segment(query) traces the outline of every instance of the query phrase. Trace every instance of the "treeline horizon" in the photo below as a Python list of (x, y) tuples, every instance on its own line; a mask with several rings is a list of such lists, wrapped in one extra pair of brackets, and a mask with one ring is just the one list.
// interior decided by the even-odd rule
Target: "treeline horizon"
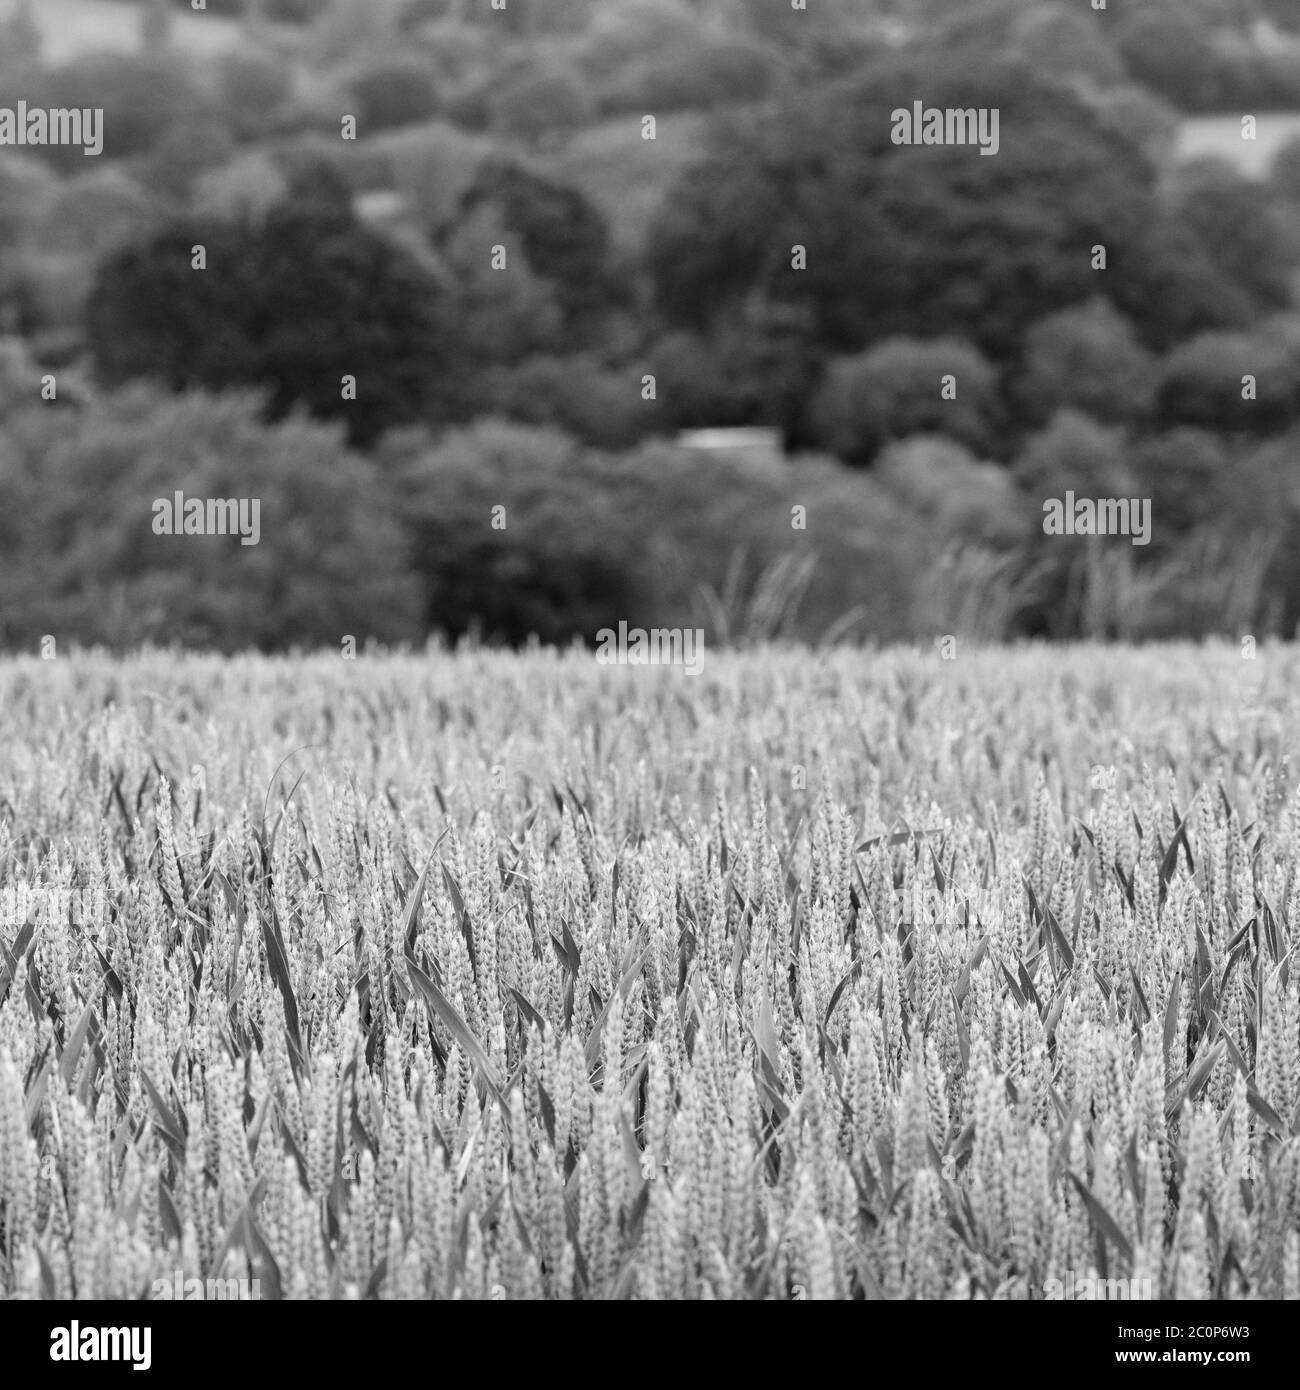
[[(0, 150), (0, 322), (10, 330), (0, 372), (0, 646), (28, 650), (46, 634), (111, 645), (174, 640), (226, 650), (478, 633), (487, 641), (593, 642), (600, 627), (707, 625), (711, 636), (896, 639), (942, 635), (1143, 638), (1292, 634), (1300, 620), (1300, 490), (1293, 463), (1300, 438), (1300, 141), (1255, 180), (1225, 161), (1174, 162), (1177, 121), (1210, 108), (1250, 117), (1265, 97), (1300, 111), (1300, 32), (1286, 6), (1155, 2), (1133, 16), (1056, 3), (825, 4), (814, 14), (754, 0), (698, 5), (662, 0), (511, 2), (510, 15), (450, 3), (285, 5), (270, 0), (217, 59), (187, 52), (167, 4), (145, 6), (142, 51), (43, 63), (36, 30), (2, 50), (0, 104), (103, 106), (105, 150)], [(151, 502), (176, 492), (261, 499), (261, 541), (151, 534)], [(894, 144), (892, 112), (916, 103), (998, 111), (999, 150)], [(1043, 513), (1063, 497), (1145, 500), (1149, 537), (1046, 535)], [(773, 427), (787, 451), (778, 459), (704, 455), (676, 441), (683, 429)]]

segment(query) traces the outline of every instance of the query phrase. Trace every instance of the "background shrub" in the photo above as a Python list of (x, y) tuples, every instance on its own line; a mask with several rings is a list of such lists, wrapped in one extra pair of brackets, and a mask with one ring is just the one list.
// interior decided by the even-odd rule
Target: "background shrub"
[[(346, 633), (394, 641), (420, 637), (418, 594), (405, 563), (397, 501), (372, 463), (346, 450), (340, 429), (296, 418), (269, 427), (260, 420), (260, 403), (254, 396), (163, 395), (153, 388), (134, 386), (76, 409), (51, 410), (39, 405), (5, 416), (4, 453), (0, 457), (0, 642), (30, 647), (46, 632), (62, 633), (70, 641), (127, 645), (150, 641), (224, 650), (338, 644)], [(153, 531), (152, 503), (181, 489), (187, 497), (260, 499), (260, 544), (245, 546), (231, 536), (158, 536)]]

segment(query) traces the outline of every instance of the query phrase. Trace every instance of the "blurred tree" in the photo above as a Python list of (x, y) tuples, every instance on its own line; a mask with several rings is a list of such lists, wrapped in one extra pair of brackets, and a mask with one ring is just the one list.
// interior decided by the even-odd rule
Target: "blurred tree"
[(1292, 428), (1250, 448), (1234, 467), (1231, 497), (1234, 508), (1232, 539), (1241, 545), (1240, 537), (1245, 535), (1255, 554), (1266, 538), (1274, 542), (1265, 579), (1266, 594), (1280, 609), (1281, 632), (1293, 636), (1300, 627), (1300, 568), (1294, 561), (1300, 542), (1300, 490), (1297, 486), (1295, 461), (1300, 450), (1300, 428)]
[(348, 88), (354, 102), (360, 131), (365, 135), (423, 121), (438, 113), (439, 103), (436, 86), (426, 63), (418, 57), (379, 60), (366, 65), (349, 79)]
[(56, 195), (40, 222), (40, 246), (47, 252), (79, 254), (91, 261), (129, 241), (141, 239), (157, 226), (159, 219), (158, 204), (121, 165), (97, 165), (89, 171), (60, 184)]
[(48, 166), (31, 157), (5, 150), (0, 152), (0, 312), (8, 316), (16, 315), (25, 254), (39, 230), (47, 225), (60, 190), (60, 184)]
[[(267, 387), (273, 419), (302, 402), (316, 415), (345, 420), (352, 442), (369, 443), (385, 428), (435, 412), (448, 354), (435, 285), (402, 251), (352, 218), (347, 199), (324, 173), (258, 224), (179, 224), (103, 263), (88, 310), (88, 339), (99, 377), (110, 385), (135, 377), (158, 377), (175, 389), (198, 385), (219, 389), (243, 383)], [(206, 247), (206, 270), (192, 268), (193, 246)], [(344, 399), (344, 377), (356, 378), (355, 399)]]
[(242, 140), (258, 139), (274, 130), (278, 119), (292, 98), (294, 86), (293, 70), (288, 64), (259, 51), (240, 48), (220, 55), (214, 62), (217, 90), (224, 122), (233, 135)]
[(1289, 32), (1300, 34), (1300, 12), (1290, 0), (1255, 0), (1259, 7), (1272, 23)]
[[(923, 534), (888, 492), (821, 459), (807, 457), (765, 468), (735, 457), (710, 458), (703, 467), (698, 452), (658, 440), (627, 454), (610, 455), (580, 448), (559, 432), (483, 420), (429, 443), (397, 435), (385, 440), (379, 456), (403, 496), (431, 625), (455, 634), (480, 626), (485, 636), (519, 643), (534, 633), (545, 640), (593, 642), (601, 626), (699, 623), (701, 585), (722, 593), (738, 567), (752, 577), (767, 572), (785, 556), (820, 556), (800, 617), (799, 635), (814, 640), (859, 603), (868, 629), (888, 638), (906, 631), (909, 595), (926, 557)], [(806, 507), (817, 542), (789, 527), (793, 503)], [(486, 524), (496, 506), (504, 508), (502, 530)]]
[(689, 330), (672, 330), (652, 344), (646, 353), (648, 368), (657, 378), (659, 412), (676, 428), (698, 427), (779, 426), (789, 447), (816, 448), (816, 434), (806, 426), (808, 407), (824, 366), (820, 354), (807, 352), (808, 314), (798, 306), (772, 304), (757, 298), (721, 315), (706, 333)]
[[(603, 217), (578, 190), (551, 181), (508, 159), (492, 158), (481, 163), (461, 201), (461, 221), (472, 217), (488, 233), (493, 228), (516, 237), (531, 270), (552, 284), (559, 304), (571, 323), (621, 298), (607, 271), (609, 236)], [(491, 234), (483, 246), (489, 246), (500, 238)]]
[(1131, 324), (1107, 299), (1099, 298), (1042, 318), (1025, 332), (1021, 365), (1014, 375), (1010, 393), (1030, 421), (1040, 426), (1066, 406), (1098, 417), (1138, 422), (1149, 415), (1154, 401), (1156, 365), (1153, 357), (1138, 341)]
[(1136, 483), (1127, 461), (1127, 445), (1124, 429), (1107, 427), (1078, 411), (1066, 409), (1059, 412), (1045, 428), (1028, 439), (1015, 463), (1013, 473), (1036, 507), (1048, 498), (1061, 498), (1068, 489), (1081, 498), (1134, 497)]
[(41, 370), (31, 356), (23, 339), (12, 333), (0, 330), (0, 426), (11, 412), (29, 407), (39, 400)]
[(1201, 331), (1249, 325), (1258, 315), (1258, 301), (1249, 288), (1223, 274), (1196, 232), (1162, 201), (1148, 206), (1148, 217), (1139, 225), (1129, 226), (1122, 241), (1105, 242), (1112, 252), (1105, 286), (1113, 303), (1133, 323), (1146, 347), (1160, 352)]
[(221, 166), (233, 155), (237, 147), (235, 139), (217, 113), (200, 109), (193, 114), (180, 117), (153, 148), (133, 161), (133, 167), (141, 183), (152, 193), (180, 208), (188, 204), (196, 180), (205, 172)]
[(598, 448), (628, 447), (653, 430), (664, 418), (658, 403), (643, 400), (639, 371), (632, 367), (611, 368), (592, 353), (560, 355), (538, 354), (512, 366), (485, 368), (472, 379), (465, 414), (496, 415), (537, 426), (556, 428), (585, 444)]
[(1234, 510), (1239, 510), (1232, 495), (1241, 489), (1222, 437), (1207, 430), (1183, 427), (1138, 442), (1132, 450), (1132, 466), (1140, 494), (1152, 498), (1152, 517), (1159, 517), (1160, 526), (1153, 528), (1153, 545), (1157, 552), (1172, 546), (1199, 526), (1219, 524)]
[(594, 14), (588, 37), (588, 66), (593, 75), (609, 73), (627, 63), (648, 57), (657, 52), (682, 52), (708, 37), (709, 26), (698, 11), (680, 0), (611, 0), (598, 6)]
[(83, 355), (85, 346), (84, 322), (86, 305), (93, 286), (93, 263), (84, 251), (58, 252), (33, 245), (21, 256), (16, 280), (13, 303), (16, 309), (16, 327), (29, 341), (35, 354), (50, 366), (67, 366)]
[[(417, 589), (409, 577), (396, 498), (375, 466), (344, 449), (340, 430), (296, 418), (270, 428), (259, 421), (259, 401), (248, 394), (216, 398), (193, 392), (173, 398), (137, 385), (78, 409), (53, 412), (39, 405), (8, 417), (0, 443), (0, 642), (29, 644), (51, 630), (71, 641), (121, 646), (149, 641), (220, 649), (337, 645), (345, 633), (388, 641), (417, 640), (422, 634)], [(155, 499), (171, 500), (178, 489), (188, 498), (258, 501), (258, 544), (244, 546), (237, 536), (157, 535), (153, 529)]]
[(1180, 170), (1173, 196), (1173, 215), (1196, 236), (1212, 264), (1223, 276), (1253, 295), (1256, 311), (1264, 311), (1287, 300), (1290, 278), (1300, 260), (1300, 236), (1291, 217), (1280, 205), (1270, 184), (1242, 175), (1227, 161), (1205, 160)]
[(683, 110), (708, 110), (727, 105), (762, 100), (773, 87), (776, 63), (768, 50), (751, 41), (711, 36), (680, 50), (656, 51), (627, 63), (603, 76), (596, 97), (603, 112), (667, 112)]
[(1168, 168), (1175, 162), (1180, 116), (1174, 108), (1144, 87), (1130, 81), (1102, 87), (1086, 85), (1079, 89), (1080, 98), (1085, 102), (1105, 134), (1119, 138), (1133, 146), (1152, 168)]
[(1125, 79), (1125, 67), (1105, 26), (1098, 23), (1096, 14), (1089, 10), (1052, 4), (1037, 4), (1025, 7), (1014, 19), (1011, 28), (1012, 53), (1040, 76), (1069, 84), (1085, 80), (1108, 88), (1119, 85)]
[(494, 73), (487, 81), (485, 102), (491, 126), (499, 132), (536, 145), (559, 132), (571, 131), (591, 121), (595, 114), (596, 104), (588, 83), (575, 64), (567, 62), (542, 63), (530, 55), (527, 60)]
[[(544, 641), (566, 642), (577, 636), (594, 643), (596, 631), (638, 611), (636, 563), (615, 538), (628, 528), (612, 492), (597, 485), (598, 460), (561, 434), (486, 421), (395, 459), (400, 440), (386, 450), (386, 466), (400, 488), (411, 533), (415, 567), (424, 588), (426, 625), (456, 637), (476, 628), (487, 638), (519, 644), (534, 634)], [(498, 506), (504, 526), (495, 528), (488, 524)]]
[[(955, 339), (922, 341), (900, 337), (881, 341), (861, 354), (835, 359), (829, 365), (810, 412), (813, 443), (849, 463), (868, 463), (886, 441), (923, 433), (942, 434), (979, 449), (989, 443), (989, 423), (996, 404), (996, 371), (971, 344)], [(941, 391), (948, 376), (955, 378), (952, 398), (945, 398)]]
[(1281, 149), (1275, 157), (1271, 172), (1271, 182), (1293, 211), (1300, 202), (1300, 137), (1289, 140)]
[[(1162, 364), (1157, 391), (1158, 416), (1165, 426), (1186, 425), (1221, 431), (1270, 434), (1287, 428), (1300, 417), (1300, 340), (1279, 321), (1247, 333), (1206, 332), (1173, 349)], [(1247, 377), (1253, 384), (1255, 399), (1247, 399)]]
[[(1086, 500), (1138, 498), (1144, 495), (1129, 464), (1128, 442), (1123, 427), (1108, 427), (1077, 411), (1066, 408), (1023, 444), (1012, 471), (1032, 520), (1027, 553), (1038, 572), (1036, 599), (1026, 606), (1023, 619), (1028, 634), (1064, 638), (1081, 634), (1099, 636), (1097, 615), (1088, 616), (1086, 602), (1088, 566), (1098, 564), (1095, 551), (1111, 538), (1044, 533), (1045, 504), (1052, 500), (1067, 505), (1067, 492)], [(1164, 520), (1151, 512), (1151, 536), (1159, 536)], [(1132, 542), (1123, 538), (1118, 542), (1128, 547)], [(1148, 548), (1143, 546), (1143, 558), (1148, 558)]]
[(830, 0), (798, 10), (779, 0), (729, 0), (724, 6), (716, 7), (725, 14), (730, 23), (738, 25), (770, 45), (784, 49), (827, 45), (835, 43), (848, 44), (863, 31), (866, 21), (879, 16), (882, 7), (873, 0)]
[(192, 200), (193, 211), (198, 216), (218, 220), (229, 220), (257, 225), (287, 196), (289, 184), (275, 162), (267, 153), (255, 151), (240, 155), (219, 168), (205, 172), (196, 180)]
[(465, 23), (432, 23), (419, 37), (422, 56), (429, 64), (445, 110), (449, 114), (454, 103), (478, 105), (482, 110), (482, 119), (486, 121), (486, 109), (490, 93), (483, 91), (484, 77), (501, 63), (501, 51), (493, 31)]
[[(77, 59), (57, 67), (15, 74), (0, 71), (0, 105), (14, 107), (21, 98), (32, 108), (78, 107), (103, 110), (103, 160), (115, 160), (145, 153), (163, 141), (180, 120), (206, 113), (208, 101), (188, 59), (171, 51), (136, 55), (95, 55)], [(65, 172), (83, 172), (86, 160), (81, 146), (54, 145), (31, 147), (33, 153)]]
[(917, 516), (944, 539), (990, 546), (1003, 551), (1025, 541), (1028, 530), (1039, 520), (1016, 489), (1007, 468), (981, 461), (964, 446), (948, 437), (917, 435), (885, 445), (877, 459), (871, 475), (898, 495)]
[(917, 29), (920, 42), (935, 51), (952, 51), (969, 46), (988, 52), (1007, 53), (1013, 48), (1017, 31), (1025, 22), (1027, 13), (1043, 8), (1040, 0), (974, 0), (912, 0), (902, 11)]
[[(1130, 141), (1103, 130), (1091, 110), (1062, 89), (1045, 88), (1028, 72), (993, 57), (978, 67), (896, 58), (845, 83), (781, 99), (767, 117), (718, 120), (707, 150), (666, 199), (651, 229), (648, 262), (657, 304), (671, 323), (700, 327), (733, 302), (752, 294), (810, 306), (817, 346), (842, 354), (889, 335), (962, 335), (993, 356), (1007, 358), (1046, 303), (1067, 307), (1099, 292), (1092, 246), (1113, 248), (1104, 281), (1114, 302), (1133, 317), (1144, 337), (1225, 322), (1234, 286), (1202, 261), (1194, 234), (1160, 222), (1155, 170)], [(891, 141), (893, 109), (911, 110), (915, 92), (926, 91), (928, 105), (1000, 110), (1000, 149), (992, 159), (967, 146), (896, 147)], [(806, 248), (806, 269), (795, 268), (794, 247)], [(1209, 277), (1203, 291), (1187, 281), (1199, 274)]]
[(391, 51), (399, 40), (401, 0), (327, 0), (314, 19), (310, 32), (310, 53), (315, 62), (322, 65), (355, 61), (359, 56)]
[[(448, 393), (458, 419), (463, 419), (467, 402), (481, 399), (475, 376), (487, 365), (517, 363), (535, 353), (560, 351), (564, 336), (564, 313), (558, 301), (556, 286), (533, 269), (519, 237), (484, 203), (467, 211), (437, 245), (448, 271), (444, 315), (448, 336), (456, 345), (456, 361)], [(495, 268), (496, 246), (504, 249), (504, 268)]]
[(1198, 23), (1182, 0), (1148, 0), (1147, 4), (1124, 15), (1118, 34), (1119, 51), (1132, 77), (1185, 111), (1221, 110), (1231, 99), (1223, 63), (1215, 49), (1209, 25), (1203, 17)]

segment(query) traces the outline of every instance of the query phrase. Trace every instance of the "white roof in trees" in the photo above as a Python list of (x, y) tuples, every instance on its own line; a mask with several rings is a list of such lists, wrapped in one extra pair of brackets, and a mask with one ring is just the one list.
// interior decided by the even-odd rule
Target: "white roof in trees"
[(743, 428), (711, 428), (682, 431), (678, 434), (676, 442), (682, 447), (705, 450), (726, 449), (762, 449), (780, 453), (781, 447), (781, 433), (777, 428), (757, 427)]

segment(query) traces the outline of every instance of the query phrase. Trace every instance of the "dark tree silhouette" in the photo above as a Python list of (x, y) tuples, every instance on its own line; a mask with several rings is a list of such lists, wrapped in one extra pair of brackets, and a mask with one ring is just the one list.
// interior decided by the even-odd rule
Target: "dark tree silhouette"
[[(436, 284), (399, 248), (355, 220), (339, 191), (322, 181), (311, 200), (304, 195), (277, 206), (262, 224), (176, 224), (145, 244), (129, 248), (103, 264), (88, 306), (88, 341), (100, 379), (109, 385), (133, 378), (158, 378), (175, 390), (197, 385), (216, 390), (243, 384), (267, 388), (269, 417), (278, 418), (300, 403), (316, 416), (343, 420), (353, 443), (366, 445), (388, 427), (437, 415), (446, 351)], [(207, 269), (193, 269), (192, 247), (205, 247)], [(356, 377), (356, 399), (345, 399), (344, 376)]]
[[(996, 359), (1006, 360), (1047, 305), (1065, 309), (1106, 291), (1148, 344), (1159, 346), (1202, 329), (1247, 321), (1254, 307), (1251, 294), (1159, 200), (1156, 171), (1133, 139), (1105, 128), (1095, 113), (1065, 89), (1046, 87), (1025, 67), (1008, 61), (966, 62), (961, 56), (898, 60), (817, 92), (792, 94), (761, 120), (726, 118), (715, 127), (708, 150), (664, 202), (650, 233), (648, 263), (658, 307), (669, 322), (699, 328), (751, 296), (809, 306), (817, 346), (843, 354), (887, 336), (964, 336)], [(999, 110), (999, 152), (988, 159), (968, 145), (898, 146), (891, 143), (893, 109), (910, 109), (919, 91), (931, 107), (992, 108)], [(1106, 271), (1093, 269), (1092, 246), (1107, 247)], [(792, 268), (792, 246), (806, 246), (807, 269)]]

